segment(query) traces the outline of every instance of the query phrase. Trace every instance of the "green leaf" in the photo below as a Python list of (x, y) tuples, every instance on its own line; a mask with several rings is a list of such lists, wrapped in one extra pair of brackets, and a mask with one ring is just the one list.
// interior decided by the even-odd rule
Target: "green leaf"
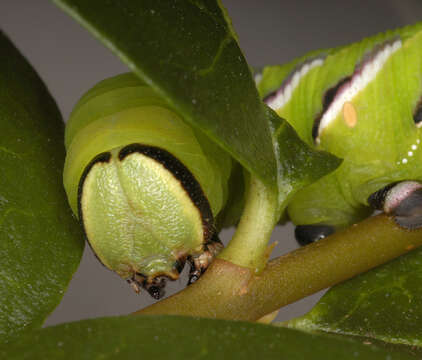
[[(191, 124), (201, 129), (219, 144), (246, 168), (265, 183), (279, 185), (281, 206), (285, 204), (286, 196), (333, 170), (339, 165), (339, 160), (325, 153), (316, 153), (304, 144), (293, 130), (277, 130), (285, 122), (272, 112), (261, 102), (248, 65), (238, 45), (236, 37), (227, 14), (218, 1), (146, 1), (128, 0), (117, 2), (97, 0), (53, 0), (111, 49), (139, 76), (159, 93)], [(276, 138), (272, 138), (274, 130), (277, 131)]]
[(299, 190), (305, 186), (312, 183), (331, 172), (341, 164), (342, 160), (326, 152), (313, 149), (298, 137), (293, 128), (288, 122), (283, 120), (272, 110), (268, 107), (267, 109), (272, 126), (274, 140), (278, 162), (278, 174), (279, 206), (281, 212), (290, 198)]
[[(369, 337), (360, 336), (356, 336), (350, 337), (350, 335), (335, 334), (335, 336), (346, 338), (351, 338), (359, 341), (367, 345), (374, 345), (385, 349), (389, 351), (394, 351), (408, 354), (413, 356), (418, 359), (420, 359), (422, 355), (422, 348), (417, 346), (409, 346), (409, 345), (387, 342), (373, 338)], [(324, 333), (328, 335), (333, 335), (326, 332)]]
[(66, 200), (62, 184), (62, 168), (64, 160), (63, 131), (63, 123), (56, 105), (41, 80), (19, 52), (0, 31), (0, 227), (0, 343), (17, 336), (24, 330), (40, 327), (46, 317), (59, 302), (67, 285), (79, 262), (83, 248), (82, 237), (77, 223), (73, 217)]
[(421, 270), (422, 258), (422, 250), (418, 249), (389, 263), (334, 287), (326, 293), (315, 307), (305, 316), (288, 322), (290, 327), (313, 331), (324, 331), (372, 338), (395, 344), (401, 344), (422, 347), (422, 274)]
[(266, 110), (260, 99), (248, 65), (239, 47), (226, 13), (219, 5), (218, 1), (153, 0), (145, 1), (132, 0), (114, 1), (92, 0), (52, 0), (83, 25), (123, 60), (129, 67), (134, 72), (161, 94), (178, 113), (182, 114), (185, 120), (205, 132), (251, 172), (268, 184), (276, 185), (276, 164)]
[(288, 329), (253, 323), (170, 316), (128, 316), (123, 317), (88, 320), (43, 329), (21, 337), (18, 341), (0, 350), (0, 357), (10, 360), (15, 359), (143, 359), (203, 359), (283, 359), (294, 360), (304, 359), (323, 360), (356, 359), (391, 359), (413, 359), (409, 355), (397, 352), (389, 352), (378, 347), (365, 345), (358, 341), (330, 336), (314, 335)]

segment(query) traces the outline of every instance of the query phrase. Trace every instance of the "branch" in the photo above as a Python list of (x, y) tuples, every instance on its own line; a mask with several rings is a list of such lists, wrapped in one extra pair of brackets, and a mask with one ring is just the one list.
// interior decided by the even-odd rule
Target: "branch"
[(410, 231), (398, 227), (393, 220), (384, 214), (366, 219), (362, 222), (313, 244), (306, 246), (269, 262), (264, 270), (257, 277), (251, 269), (239, 266), (224, 260), (216, 259), (201, 279), (184, 290), (166, 299), (139, 311), (135, 314), (168, 314), (254, 321), (282, 307), (325, 288), (332, 286), (384, 263), (422, 245), (422, 229)]

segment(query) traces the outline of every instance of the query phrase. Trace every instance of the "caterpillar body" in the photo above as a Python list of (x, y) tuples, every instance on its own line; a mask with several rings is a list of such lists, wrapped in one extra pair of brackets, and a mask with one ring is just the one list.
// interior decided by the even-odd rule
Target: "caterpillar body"
[(404, 28), (386, 32), (353, 44), (333, 49), (316, 51), (283, 66), (272, 66), (265, 68), (259, 77), (258, 88), (265, 102), (292, 125), (302, 139), (315, 148), (325, 150), (343, 159), (342, 165), (335, 171), (300, 191), (294, 197), (288, 207), (289, 218), (297, 225), (296, 234), (300, 242), (307, 243), (327, 235), (335, 230), (352, 224), (368, 216), (376, 208), (395, 215), (398, 223), (409, 228), (422, 226), (422, 204), (416, 200), (421, 198), (422, 162), (421, 139), (422, 113), (422, 23)]
[(187, 260), (191, 263), (190, 283), (195, 281), (207, 267), (212, 258), (222, 246), (217, 237), (218, 231), (230, 218), (229, 181), (235, 166), (231, 158), (204, 135), (188, 126), (152, 89), (132, 74), (124, 74), (100, 82), (82, 97), (73, 111), (66, 128), (65, 141), (67, 152), (64, 173), (64, 184), (71, 207), (80, 220), (89, 243), (100, 261), (130, 283), (137, 291), (143, 286), (154, 298), (161, 298), (167, 278), (177, 279)]
[[(177, 279), (186, 262), (191, 264), (190, 283), (199, 278), (222, 247), (217, 235), (221, 227), (237, 223), (241, 212), (244, 188), (242, 168), (223, 150), (202, 133), (192, 128), (150, 87), (132, 74), (123, 74), (101, 82), (85, 94), (77, 104), (67, 124), (65, 142), (67, 153), (64, 172), (64, 183), (70, 205), (82, 224), (89, 243), (101, 262), (130, 283), (137, 292), (143, 286), (155, 299), (163, 296), (166, 279)], [(422, 225), (422, 153), (421, 148), (422, 104), (422, 23), (379, 35), (351, 45), (333, 49), (315, 51), (285, 65), (266, 67), (260, 75), (257, 87), (264, 101), (291, 124), (303, 141), (312, 147), (329, 152), (345, 160), (339, 168), (293, 195), (287, 207), (288, 216), (296, 225), (296, 235), (300, 243), (304, 244), (314, 241), (370, 215), (374, 208), (393, 214), (398, 224), (410, 229)]]

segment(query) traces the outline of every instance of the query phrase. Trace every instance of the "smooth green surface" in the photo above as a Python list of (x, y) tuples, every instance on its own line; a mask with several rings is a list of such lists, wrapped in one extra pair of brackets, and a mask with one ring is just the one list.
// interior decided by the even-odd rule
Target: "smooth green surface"
[(357, 359), (378, 360), (413, 359), (404, 353), (392, 352), (349, 339), (343, 339), (327, 335), (312, 335), (293, 330), (252, 323), (165, 316), (130, 316), (117, 318), (106, 318), (77, 322), (43, 329), (23, 337), (18, 341), (0, 350), (0, 357), (11, 360), (16, 359), (137, 359), (277, 359), (295, 360), (314, 359), (334, 360)]
[[(393, 182), (405, 180), (422, 180), (421, 129), (416, 127), (413, 120), (414, 110), (422, 95), (422, 55), (422, 22), (405, 28), (388, 31), (346, 46), (310, 53), (283, 66), (264, 68), (262, 81), (258, 85), (261, 95), (265, 97), (294, 75), (297, 80), (299, 73), (293, 71), (301, 69), (300, 75), (305, 72), (298, 64), (310, 63), (317, 56), (323, 63), (313, 68), (297, 81), (289, 101), (275, 110), (292, 125), (302, 139), (315, 148), (327, 151), (345, 160), (337, 170), (298, 193), (291, 201), (288, 210), (291, 220), (297, 224), (309, 224), (322, 223), (342, 227), (350, 225), (369, 215), (367, 199), (370, 194)], [(355, 121), (351, 126), (342, 103), (333, 120), (322, 132), (319, 137), (320, 142), (315, 142), (312, 137), (312, 130), (316, 120), (321, 114), (326, 93), (340, 82), (353, 75), (354, 79), (361, 77), (362, 64), (372, 61), (382, 49), (400, 39), (401, 46), (385, 58), (374, 78), (354, 96), (346, 101), (356, 114)], [(377, 68), (373, 67), (371, 74)]]
[[(416, 346), (411, 346), (402, 344), (387, 342), (373, 338), (360, 336), (353, 336), (353, 339), (359, 340), (363, 343), (368, 345), (372, 344), (376, 346), (381, 347), (389, 351), (397, 351), (402, 353), (406, 353), (413, 356), (419, 360), (422, 356), (422, 347)], [(350, 336), (348, 335), (335, 334), (336, 336), (343, 337), (349, 340)]]
[(247, 190), (245, 196), (245, 202), (242, 214), (234, 235), (227, 246), (217, 257), (238, 266), (251, 269), (255, 273), (260, 273), (266, 266), (268, 259), (268, 245), (271, 235), (278, 220), (278, 203), (277, 194), (272, 191), (255, 177), (250, 177), (247, 182)]
[(78, 224), (72, 215), (66, 200), (61, 178), (64, 157), (63, 134), (63, 123), (55, 103), (42, 82), (31, 67), (0, 31), (0, 197), (0, 342), (8, 341), (25, 330), (40, 327), (45, 318), (60, 301), (70, 279), (79, 263), (83, 248), (82, 236)]
[(416, 250), (387, 264), (337, 286), (331, 289), (307, 315), (294, 321), (289, 322), (289, 326), (307, 330), (321, 330), (331, 332), (369, 337), (397, 344), (402, 344), (422, 346), (422, 275), (421, 271), (422, 259), (422, 250)]
[(278, 162), (278, 177), (277, 175), (279, 194), (279, 212), (283, 211), (288, 202), (299, 190), (323, 177), (338, 167), (342, 162), (342, 160), (324, 151), (314, 150), (298, 137), (293, 128), (289, 123), (279, 118), (273, 110), (267, 108), (268, 115), (271, 120), (272, 125), (273, 137), (278, 158), (283, 160)]
[(90, 31), (119, 56), (128, 66), (134, 72), (155, 89), (186, 121), (205, 132), (225, 149), (244, 166), (268, 184), (276, 185), (276, 164), (266, 112), (260, 100), (248, 66), (221, 9), (216, 1), (187, 1), (179, 0), (174, 2), (152, 0), (148, 1), (126, 0), (117, 2), (98, 0), (53, 0)]

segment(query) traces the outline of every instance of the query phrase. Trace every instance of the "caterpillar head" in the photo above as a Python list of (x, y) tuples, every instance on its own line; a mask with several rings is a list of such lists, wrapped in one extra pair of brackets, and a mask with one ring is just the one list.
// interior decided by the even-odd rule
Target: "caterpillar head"
[(155, 298), (161, 298), (167, 279), (177, 279), (187, 260), (192, 264), (190, 283), (198, 278), (222, 246), (218, 240), (215, 219), (223, 208), (227, 199), (227, 184), (231, 171), (231, 159), (208, 139), (188, 126), (154, 91), (131, 74), (124, 74), (100, 83), (82, 97), (72, 114), (66, 129), (66, 140), (67, 154), (64, 173), (64, 184), (72, 208), (82, 224), (88, 241), (99, 260), (107, 267), (129, 282), (137, 292), (142, 286)]

